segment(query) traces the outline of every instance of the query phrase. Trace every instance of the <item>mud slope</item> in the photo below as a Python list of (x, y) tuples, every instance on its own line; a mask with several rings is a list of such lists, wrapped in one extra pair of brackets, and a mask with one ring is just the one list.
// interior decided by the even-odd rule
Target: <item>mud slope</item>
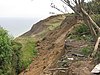
[(32, 28), (24, 34), (21, 36), (33, 36), (43, 32), (46, 32), (55, 28), (60, 25), (65, 18), (65, 15), (61, 14), (57, 15), (51, 16), (45, 19), (40, 21), (32, 26)]
[(63, 49), (65, 37), (68, 32), (68, 29), (69, 31), (72, 27), (73, 26), (77, 23), (77, 21), (76, 17), (72, 16), (67, 16), (60, 26), (59, 26), (53, 30), (48, 32), (48, 33), (42, 40), (37, 42), (37, 49), (39, 53), (38, 54), (38, 55), (34, 60), (30, 66), (29, 69), (21, 73), (20, 75), (23, 75), (25, 73), (27, 75), (46, 75), (46, 72), (45, 71), (51, 67), (53, 67), (55, 63), (64, 53), (64, 49)]

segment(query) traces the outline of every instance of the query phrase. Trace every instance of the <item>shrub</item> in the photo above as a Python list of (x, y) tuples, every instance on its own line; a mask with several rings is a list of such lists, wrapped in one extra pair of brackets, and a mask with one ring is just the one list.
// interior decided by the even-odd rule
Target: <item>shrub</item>
[(78, 25), (75, 29), (74, 27), (74, 31), (71, 32), (71, 34), (69, 34), (69, 38), (79, 40), (83, 39), (87, 41), (92, 41), (93, 39), (93, 38), (90, 33), (90, 31), (87, 25), (83, 24)]
[(80, 36), (85, 35), (86, 35), (90, 34), (88, 26), (84, 24), (79, 25), (76, 29), (75, 27), (75, 33), (73, 34), (76, 34)]
[(12, 41), (13, 47), (12, 45), (13, 49), (13, 52), (14, 50), (13, 55), (12, 61), (13, 71), (18, 75), (19, 74), (22, 67), (21, 68), (22, 65), (21, 58), (22, 56), (21, 55), (22, 51), (21, 53), (22, 44), (18, 43), (14, 41), (13, 43)]
[(14, 75), (18, 74), (18, 70), (20, 69), (18, 69), (20, 65), (19, 62), (21, 61), (19, 60), (20, 58), (19, 59), (20, 55), (21, 44), (15, 43), (12, 38), (8, 35), (7, 31), (5, 30), (1, 27), (0, 28), (0, 75)]
[(9, 37), (8, 33), (7, 32), (7, 31), (0, 27), (0, 74), (3, 75), (11, 75), (12, 69), (12, 54), (13, 54), (11, 41), (12, 41)]

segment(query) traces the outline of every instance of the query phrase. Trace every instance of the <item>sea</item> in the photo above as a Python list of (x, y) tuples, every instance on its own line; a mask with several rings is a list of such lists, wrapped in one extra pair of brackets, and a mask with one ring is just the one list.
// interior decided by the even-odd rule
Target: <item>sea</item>
[(4, 28), (4, 29), (8, 31), (9, 35), (14, 36), (12, 37), (17, 37), (30, 30), (32, 26), (36, 23), (42, 19), (38, 18), (31, 18), (27, 17), (29, 18), (25, 17), (27, 18), (17, 17), (0, 17), (0, 26)]

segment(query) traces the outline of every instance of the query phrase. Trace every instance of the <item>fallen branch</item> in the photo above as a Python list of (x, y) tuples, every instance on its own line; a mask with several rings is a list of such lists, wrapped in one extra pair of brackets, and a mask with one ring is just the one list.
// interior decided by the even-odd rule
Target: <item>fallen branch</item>
[(54, 69), (49, 69), (49, 71), (61, 70), (67, 70), (69, 68), (52, 68)]
[(99, 36), (95, 45), (94, 50), (92, 54), (92, 58), (93, 57), (96, 55), (99, 45), (100, 41), (100, 37)]

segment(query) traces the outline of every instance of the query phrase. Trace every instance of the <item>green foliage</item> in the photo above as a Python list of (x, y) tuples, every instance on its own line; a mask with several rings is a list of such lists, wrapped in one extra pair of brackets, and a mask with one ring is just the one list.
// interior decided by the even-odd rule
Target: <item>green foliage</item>
[(83, 53), (86, 57), (87, 56), (91, 53), (91, 50), (92, 48), (88, 46), (86, 47), (81, 48), (82, 55)]
[(22, 60), (24, 65), (22, 66), (25, 68), (31, 63), (34, 56), (36, 55), (37, 51), (35, 49), (35, 43), (31, 41), (27, 41), (27, 42), (24, 47), (24, 48), (23, 52), (24, 50), (23, 55), (23, 59)]
[(99, 25), (100, 27), (100, 14), (94, 14), (96, 15), (92, 15), (93, 20), (98, 24), (96, 25)]
[(83, 39), (90, 42), (94, 40), (93, 37), (94, 36), (88, 35), (84, 36), (86, 35), (82, 36)]
[(88, 26), (85, 25), (85, 24), (81, 24), (79, 25), (75, 28), (74, 28), (73, 32), (68, 36), (72, 39), (76, 39), (79, 40), (83, 39), (88, 41), (92, 41), (93, 39), (92, 35), (91, 37), (90, 31), (88, 27)]
[(92, 13), (96, 14), (100, 14), (100, 0), (93, 0), (95, 1), (91, 1), (89, 2), (84, 4), (85, 8), (87, 11), (89, 13), (94, 14)]
[(56, 22), (54, 23), (48, 27), (49, 30), (53, 30), (61, 24), (62, 23)]
[(14, 42), (12, 38), (8, 35), (7, 31), (0, 27), (0, 75), (18, 75), (18, 73), (20, 65), (19, 62), (20, 64), (20, 50), (22, 46), (21, 44)]
[(82, 24), (75, 29), (75, 34), (80, 35), (78, 36), (87, 35), (90, 33), (89, 30), (88, 26), (84, 25), (86, 24)]
[(12, 61), (13, 71), (14, 72), (18, 75), (21, 69), (21, 64), (22, 66), (21, 59), (21, 52), (22, 44), (19, 43), (14, 41), (13, 43), (12, 41), (13, 47), (12, 45), (13, 51), (13, 57)]
[(37, 50), (35, 48), (35, 43), (33, 39), (28, 37), (29, 38), (25, 38), (20, 42), (18, 44), (18, 40), (17, 42), (13, 41), (14, 40), (10, 38), (7, 32), (7, 31), (2, 28), (0, 28), (0, 75), (18, 75), (18, 73), (19, 73), (24, 69), (28, 67), (28, 66), (32, 61), (33, 57), (35, 57), (37, 52)]
[(98, 1), (96, 0), (92, 2), (91, 5), (91, 10), (96, 14), (100, 14), (100, 0)]
[(35, 48), (35, 42), (33, 38), (29, 37), (24, 37), (22, 38), (18, 38), (16, 41), (20, 42), (22, 44), (21, 55), (21, 60), (20, 67), (21, 65), (20, 70), (21, 71), (27, 68), (32, 61), (33, 57), (35, 57), (37, 53), (37, 50)]
[(10, 39), (8, 34), (7, 31), (0, 27), (0, 74), (3, 75), (11, 75), (12, 69), (12, 53), (13, 55), (12, 47), (12, 43), (11, 45), (12, 40)]

